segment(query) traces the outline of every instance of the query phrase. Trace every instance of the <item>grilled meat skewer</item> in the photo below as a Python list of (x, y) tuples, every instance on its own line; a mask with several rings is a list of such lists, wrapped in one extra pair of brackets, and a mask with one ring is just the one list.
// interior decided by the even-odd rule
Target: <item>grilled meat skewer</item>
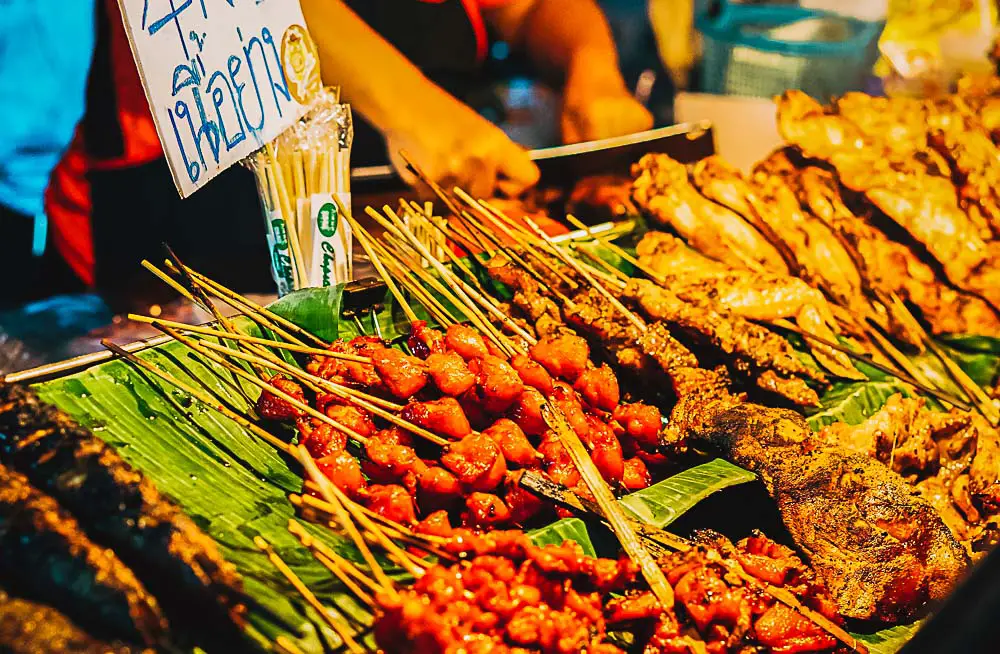
[[(735, 315), (749, 320), (772, 321), (792, 318), (802, 330), (832, 342), (837, 340), (837, 334), (832, 327), (838, 325), (823, 294), (796, 277), (736, 270), (707, 258), (691, 249), (679, 239), (664, 232), (651, 231), (646, 234), (637, 246), (638, 262), (659, 276), (658, 282), (684, 301), (696, 304), (708, 298)], [(824, 369), (850, 379), (859, 375), (847, 356), (832, 349), (806, 341), (813, 355)]]
[(24, 476), (0, 465), (0, 580), (20, 594), (51, 603), (81, 624), (87, 625), (96, 635), (150, 645), (164, 642), (167, 625), (154, 598), (150, 596), (128, 568), (112, 552), (96, 546), (82, 533), (77, 522), (52, 499), (33, 488)]
[(821, 443), (799, 413), (733, 401), (689, 402), (682, 400), (672, 413), (671, 427), (719, 448), (729, 460), (758, 473), (777, 504), (786, 527), (835, 598), (840, 615), (857, 619), (896, 622), (913, 618), (929, 602), (945, 598), (969, 566), (968, 556), (931, 505), (919, 497), (904, 479), (875, 459)]
[(51, 607), (11, 596), (0, 589), (0, 652), (7, 654), (47, 654), (55, 652), (71, 652), (75, 654), (128, 654), (141, 650), (118, 643), (111, 644), (99, 641), (73, 623), (69, 618)]
[(246, 642), (238, 625), (243, 608), (234, 598), (242, 596), (241, 582), (233, 565), (224, 560), (214, 543), (179, 509), (105, 443), (55, 407), (43, 403), (33, 391), (16, 385), (0, 385), (0, 462), (25, 474), (34, 485), (54, 498), (75, 517), (94, 541), (112, 549), (135, 571), (145, 586), (157, 597), (176, 633), (182, 624), (192, 628), (187, 633), (196, 638), (209, 638), (233, 647)]
[(845, 116), (832, 113), (801, 92), (789, 90), (779, 101), (778, 124), (784, 138), (802, 150), (806, 156), (824, 160), (833, 166), (846, 187), (863, 194), (890, 219), (903, 229), (941, 265), (949, 281), (959, 288), (979, 295), (996, 308), (1000, 308), (1000, 270), (997, 266), (998, 243), (983, 241), (979, 228), (960, 207), (958, 195), (951, 179), (938, 174), (916, 158), (895, 156), (878, 141), (874, 141)]

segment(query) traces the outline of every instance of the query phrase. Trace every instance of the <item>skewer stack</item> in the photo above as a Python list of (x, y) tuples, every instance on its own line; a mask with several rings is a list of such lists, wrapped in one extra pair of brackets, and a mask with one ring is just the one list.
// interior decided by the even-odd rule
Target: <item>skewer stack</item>
[(256, 174), (261, 202), (267, 224), (267, 234), (273, 274), (280, 296), (307, 286), (330, 286), (350, 280), (352, 270), (352, 240), (350, 226), (340, 216), (339, 206), (350, 207), (350, 153), (353, 134), (350, 106), (339, 103), (339, 92), (329, 90), (320, 96), (309, 113), (297, 124), (255, 154), (249, 164)]

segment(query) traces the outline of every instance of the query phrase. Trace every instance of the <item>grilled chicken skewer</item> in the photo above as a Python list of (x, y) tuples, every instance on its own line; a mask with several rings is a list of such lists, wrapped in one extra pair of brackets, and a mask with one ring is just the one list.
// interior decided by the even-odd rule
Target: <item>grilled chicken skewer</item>
[(952, 180), (915, 158), (894, 156), (880, 141), (874, 142), (854, 123), (841, 115), (828, 112), (811, 98), (799, 92), (789, 91), (779, 101), (778, 125), (783, 137), (807, 156), (826, 161), (835, 168), (841, 181), (846, 187), (863, 194), (890, 219), (903, 229), (938, 262), (950, 282), (960, 289), (979, 295), (995, 308), (1000, 308), (1000, 275), (998, 243), (983, 241), (981, 230), (960, 207), (958, 195)]
[[(801, 329), (830, 341), (836, 341), (837, 336), (831, 326), (837, 324), (823, 294), (798, 278), (763, 272), (757, 273), (735, 270), (721, 263), (713, 261), (689, 248), (678, 239), (664, 232), (648, 232), (636, 248), (640, 263), (661, 277), (657, 280), (683, 300), (695, 303), (710, 298), (729, 311), (748, 320), (771, 322), (780, 319), (793, 319)], [(859, 378), (859, 374), (845, 355), (829, 348), (812, 345), (811, 350), (819, 363), (830, 372), (849, 379)]]

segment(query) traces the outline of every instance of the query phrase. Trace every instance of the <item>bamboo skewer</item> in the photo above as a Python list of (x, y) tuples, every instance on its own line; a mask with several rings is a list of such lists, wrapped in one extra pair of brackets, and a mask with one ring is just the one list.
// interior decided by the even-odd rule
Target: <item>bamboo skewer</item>
[(315, 387), (316, 391), (326, 391), (337, 394), (345, 399), (350, 396), (395, 412), (401, 411), (404, 406), (350, 387), (342, 385), (312, 374), (305, 370), (297, 367), (278, 357), (273, 355), (262, 357), (252, 354), (235, 352), (213, 342), (199, 339), (201, 345), (220, 354), (232, 356), (248, 362), (268, 366), (276, 366), (280, 371), (291, 374)]
[(227, 302), (233, 307), (262, 326), (273, 331), (287, 341), (300, 345), (306, 344), (295, 335), (305, 338), (322, 348), (327, 348), (330, 344), (301, 327), (240, 294), (233, 291), (186, 266), (187, 271), (193, 279), (219, 298)]
[(925, 385), (902, 371), (878, 362), (874, 360), (868, 355), (856, 352), (842, 345), (804, 331), (787, 321), (779, 320), (771, 323), (775, 326), (787, 331), (792, 332), (825, 346), (843, 353), (856, 360), (862, 362), (917, 388), (926, 393), (966, 411), (971, 410), (970, 406), (963, 401), (951, 395), (930, 386)]
[[(322, 390), (329, 392), (376, 415), (401, 428), (425, 439), (438, 446), (447, 447), (449, 441), (415, 424), (405, 420), (391, 411), (401, 411), (404, 407), (369, 394), (316, 377), (280, 360), (268, 361), (254, 355), (230, 350), (226, 352), (226, 348), (210, 342), (201, 341), (200, 344), (205, 350), (219, 352), (251, 363), (256, 362), (262, 365), (276, 365), (284, 372), (294, 375), (317, 386)], [(361, 444), (365, 444), (368, 440), (355, 432), (343, 432)], [(318, 413), (314, 409), (307, 412), (315, 418)], [(295, 408), (301, 408), (302, 403), (296, 400)], [(286, 394), (281, 399), (292, 397)], [(192, 341), (187, 341), (187, 345), (191, 346)], [(386, 410), (383, 406), (388, 406), (391, 410)], [(327, 421), (335, 421), (327, 416)]]
[(195, 325), (158, 318), (136, 314), (128, 314), (128, 319), (133, 321), (151, 325), (156, 322), (174, 328), (201, 335), (212, 336), (217, 338), (243, 341), (272, 348), (280, 349), (302, 354), (312, 355), (365, 364), (373, 363), (370, 358), (339, 351), (309, 347), (250, 335), (238, 331), (234, 332), (227, 332), (210, 328), (203, 325)]
[(272, 563), (302, 596), (309, 605), (320, 614), (322, 618), (335, 632), (352, 652), (364, 653), (366, 650), (358, 644), (351, 633), (349, 628), (336, 617), (333, 609), (323, 605), (315, 595), (287, 565), (264, 538), (258, 535), (253, 539), (256, 546), (264, 552)]
[[(499, 308), (491, 297), (470, 286), (463, 280), (451, 271), (447, 271), (447, 280), (461, 287), (467, 295), (473, 299), (474, 303), (489, 313), (511, 331), (532, 345), (537, 341)], [(427, 283), (443, 295), (451, 295), (449, 291), (444, 287), (432, 276), (424, 274), (411, 265), (411, 269)], [(460, 301), (456, 297), (454, 303)]]
[(351, 563), (326, 546), (312, 538), (299, 523), (294, 520), (289, 520), (288, 531), (298, 538), (303, 547), (307, 548), (320, 563), (325, 567), (364, 604), (372, 611), (376, 608), (375, 601), (369, 593), (359, 585), (357, 577), (361, 575), (370, 585), (368, 589), (378, 593), (379, 588), (376, 583), (363, 574)]
[(304, 446), (300, 445), (297, 449), (297, 456), (308, 476), (317, 486), (322, 497), (333, 507), (338, 521), (359, 550), (361, 554), (382, 590), (393, 595), (397, 594), (391, 580), (387, 577), (363, 538), (356, 528), (347, 511), (339, 502), (335, 492), (336, 488), (319, 470), (311, 456)]
[[(334, 420), (325, 414), (317, 411), (306, 403), (300, 401), (271, 384), (251, 375), (241, 368), (231, 363), (222, 356), (214, 352), (195, 341), (183, 336), (176, 331), (161, 324), (156, 324), (157, 328), (171, 335), (174, 339), (261, 389), (283, 400), (292, 406), (325, 423), (344, 434), (357, 443), (364, 445), (368, 442), (366, 437), (359, 434), (350, 428)], [(238, 358), (255, 356), (244, 353), (230, 350), (228, 355)]]
[(637, 537), (632, 526), (627, 520), (623, 510), (594, 463), (580, 439), (567, 422), (564, 415), (546, 401), (542, 408), (542, 415), (547, 424), (558, 436), (591, 493), (607, 519), (620, 544), (632, 560), (638, 565), (643, 576), (663, 608), (674, 607), (674, 593), (662, 570)]
[[(437, 272), (444, 278), (448, 277), (449, 272), (439, 261), (435, 260), (417, 239), (404, 229), (400, 230), (398, 225), (402, 222), (389, 207), (387, 213), (392, 220), (388, 219), (369, 207), (368, 214), (391, 233), (405, 239), (409, 240), (416, 250), (428, 259)], [(503, 334), (496, 330), (488, 320), (476, 318), (470, 315), (477, 327), (486, 335), (503, 351), (509, 354), (516, 353), (516, 349)], [(454, 288), (454, 293), (465, 306), (474, 306), (473, 300), (460, 288)]]
[(642, 332), (646, 332), (646, 325), (641, 319), (628, 309), (611, 293), (594, 279), (573, 257), (568, 256), (552, 243), (550, 237), (533, 221), (525, 216), (525, 221), (538, 237), (550, 245), (564, 263), (580, 275), (600, 293), (620, 313)]
[(230, 409), (215, 398), (179, 380), (147, 361), (125, 350), (104, 338), (100, 343), (116, 355), (134, 365), (147, 371), (192, 397), (204, 405), (214, 410), (232, 420), (258, 437), (276, 449), (290, 455), (294, 455), (294, 448), (271, 434), (249, 419)]

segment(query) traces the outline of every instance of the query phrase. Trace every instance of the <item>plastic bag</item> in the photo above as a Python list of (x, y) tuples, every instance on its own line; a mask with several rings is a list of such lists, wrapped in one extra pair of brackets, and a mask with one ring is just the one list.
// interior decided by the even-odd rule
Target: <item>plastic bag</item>
[(245, 162), (255, 173), (266, 224), (272, 271), (280, 296), (307, 286), (330, 286), (349, 281), (353, 276), (351, 225), (341, 217), (341, 209), (351, 207), (350, 182), (350, 155), (353, 138), (353, 126), (350, 106), (339, 102), (337, 89), (327, 89), (322, 92), (302, 119)]

